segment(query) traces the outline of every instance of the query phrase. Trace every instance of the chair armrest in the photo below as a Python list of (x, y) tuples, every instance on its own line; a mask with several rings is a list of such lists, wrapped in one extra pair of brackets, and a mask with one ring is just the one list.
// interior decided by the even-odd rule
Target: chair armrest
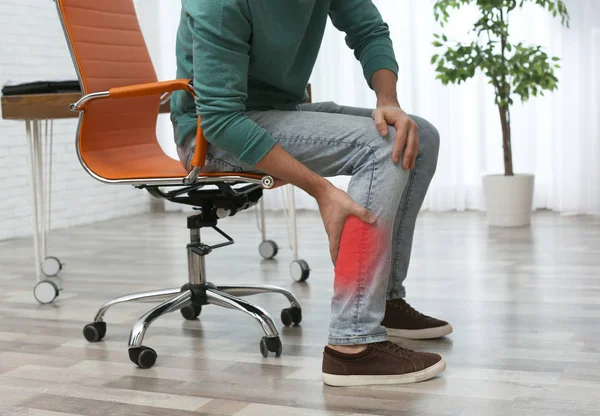
[(189, 92), (193, 95), (195, 95), (191, 80), (185, 79), (178, 79), (180, 80), (165, 81), (128, 86), (112, 88), (107, 91), (90, 93), (85, 95), (75, 103), (70, 106), (71, 111), (82, 111), (89, 102), (98, 99), (104, 99), (109, 98), (116, 99), (138, 97), (162, 94), (169, 94), (177, 90), (184, 90)]
[(194, 94), (194, 90), (189, 79), (179, 79), (177, 80), (165, 81), (121, 87), (117, 87), (109, 89), (109, 97), (115, 99), (137, 97), (167, 93), (170, 93), (177, 90), (185, 90), (193, 94)]

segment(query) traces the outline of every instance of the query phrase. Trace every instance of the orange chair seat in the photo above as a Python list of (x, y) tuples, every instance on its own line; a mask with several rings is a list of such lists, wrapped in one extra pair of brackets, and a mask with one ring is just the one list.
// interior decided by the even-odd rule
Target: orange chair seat
[(148, 143), (129, 146), (123, 146), (99, 150), (89, 151), (82, 154), (85, 165), (95, 174), (105, 179), (114, 180), (149, 179), (164, 178), (183, 178), (188, 174), (179, 161), (173, 159), (163, 152), (158, 143)]

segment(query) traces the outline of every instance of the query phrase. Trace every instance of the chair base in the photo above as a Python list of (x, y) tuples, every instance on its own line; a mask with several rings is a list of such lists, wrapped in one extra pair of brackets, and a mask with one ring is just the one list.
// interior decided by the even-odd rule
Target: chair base
[(287, 326), (300, 324), (301, 318), (301, 309), (297, 300), (291, 292), (275, 286), (265, 285), (249, 285), (219, 286), (209, 283), (202, 284), (186, 284), (180, 289), (168, 289), (130, 294), (116, 298), (105, 303), (99, 310), (93, 323), (87, 325), (84, 329), (84, 337), (91, 342), (101, 341), (106, 333), (106, 324), (103, 319), (104, 315), (109, 308), (120, 303), (135, 301), (154, 301), (166, 298), (163, 302), (140, 317), (131, 330), (128, 346), (130, 359), (141, 368), (150, 368), (156, 360), (157, 355), (155, 351), (143, 345), (143, 339), (150, 325), (161, 316), (174, 311), (180, 310), (184, 318), (189, 320), (196, 319), (204, 306), (209, 304), (236, 310), (246, 313), (255, 319), (260, 325), (264, 333), (264, 337), (260, 340), (260, 350), (263, 356), (267, 357), (271, 351), (277, 356), (281, 355), (282, 347), (277, 328), (270, 314), (260, 307), (240, 297), (232, 295), (246, 296), (261, 293), (281, 293), (290, 301), (290, 307), (283, 310), (281, 315), (283, 323)]
[(109, 308), (120, 303), (136, 301), (155, 301), (165, 299), (163, 302), (140, 317), (131, 330), (129, 337), (129, 359), (141, 368), (151, 368), (156, 361), (157, 355), (153, 349), (143, 345), (144, 337), (152, 322), (165, 314), (179, 310), (184, 318), (188, 320), (193, 320), (197, 318), (205, 305), (214, 305), (237, 310), (251, 316), (255, 321), (259, 323), (264, 333), (259, 345), (261, 354), (266, 357), (272, 352), (278, 358), (281, 354), (283, 349), (275, 323), (267, 311), (257, 305), (239, 297), (263, 293), (279, 293), (285, 296), (290, 303), (290, 307), (281, 310), (281, 320), (285, 326), (298, 325), (302, 320), (302, 310), (296, 297), (289, 291), (276, 286), (264, 285), (248, 285), (216, 286), (211, 283), (187, 284), (180, 289), (169, 289), (129, 294), (108, 301), (100, 308), (93, 323), (86, 325), (83, 331), (84, 337), (90, 342), (97, 342), (102, 340), (106, 333), (106, 323), (103, 316)]
[[(190, 242), (187, 246), (189, 283), (180, 288), (176, 288), (129, 294), (108, 301), (98, 310), (93, 323), (86, 325), (83, 331), (85, 338), (91, 342), (98, 342), (106, 335), (105, 314), (110, 307), (121, 303), (135, 301), (161, 301), (161, 303), (140, 317), (131, 330), (128, 346), (130, 359), (141, 368), (149, 368), (153, 366), (158, 354), (152, 349), (143, 345), (144, 336), (150, 325), (158, 318), (168, 313), (179, 310), (184, 318), (190, 320), (196, 319), (200, 314), (203, 306), (210, 304), (240, 311), (252, 317), (262, 328), (264, 335), (260, 342), (260, 351), (265, 358), (272, 352), (277, 356), (281, 355), (282, 347), (277, 328), (273, 320), (266, 310), (240, 297), (263, 293), (278, 293), (284, 295), (290, 303), (290, 307), (281, 311), (281, 318), (285, 326), (298, 325), (302, 318), (301, 306), (296, 298), (290, 291), (272, 285), (216, 285), (206, 281), (205, 259), (213, 250), (233, 244), (234, 240), (217, 227), (217, 222), (223, 215), (230, 216), (256, 202), (260, 196), (253, 187), (247, 187), (230, 195), (231, 189), (222, 186), (218, 192), (206, 195), (192, 194), (190, 201), (201, 205), (201, 213), (187, 218), (187, 226), (190, 230)], [(210, 246), (201, 242), (200, 229), (211, 227), (228, 241)]]

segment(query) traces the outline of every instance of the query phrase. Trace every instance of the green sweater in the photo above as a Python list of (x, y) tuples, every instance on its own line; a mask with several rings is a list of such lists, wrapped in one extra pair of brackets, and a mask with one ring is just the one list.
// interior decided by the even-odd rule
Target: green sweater
[[(369, 86), (373, 73), (384, 68), (397, 73), (398, 68), (388, 30), (372, 0), (182, 0), (182, 14), (177, 36), (177, 78), (192, 78), (197, 98), (181, 90), (172, 95), (172, 119), (176, 141), (180, 145), (196, 131), (197, 116), (200, 115), (205, 136), (209, 142), (233, 155), (238, 159), (253, 166), (271, 149), (276, 142), (269, 133), (244, 115), (246, 110), (291, 109), (307, 100), (306, 86), (314, 66), (322, 40), (328, 15), (339, 30), (346, 32), (346, 42), (362, 65)], [(341, 72), (345, 68), (333, 68)]]

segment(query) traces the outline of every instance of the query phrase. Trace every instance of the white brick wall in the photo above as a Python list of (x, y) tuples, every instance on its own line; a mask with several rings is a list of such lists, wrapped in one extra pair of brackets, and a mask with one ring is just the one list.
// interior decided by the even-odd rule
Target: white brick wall
[[(53, 0), (0, 0), (0, 86), (8, 82), (16, 83), (40, 80), (55, 80), (76, 79), (75, 73), (63, 35)], [(149, 210), (149, 196), (145, 191), (136, 190), (129, 186), (106, 185), (96, 181), (84, 172), (77, 159), (74, 146), (76, 123), (75, 119), (54, 121), (52, 204), (52, 228), (60, 228), (132, 214)], [(0, 240), (25, 235), (31, 234), (31, 193), (27, 165), (27, 151), (24, 122), (0, 120)]]

